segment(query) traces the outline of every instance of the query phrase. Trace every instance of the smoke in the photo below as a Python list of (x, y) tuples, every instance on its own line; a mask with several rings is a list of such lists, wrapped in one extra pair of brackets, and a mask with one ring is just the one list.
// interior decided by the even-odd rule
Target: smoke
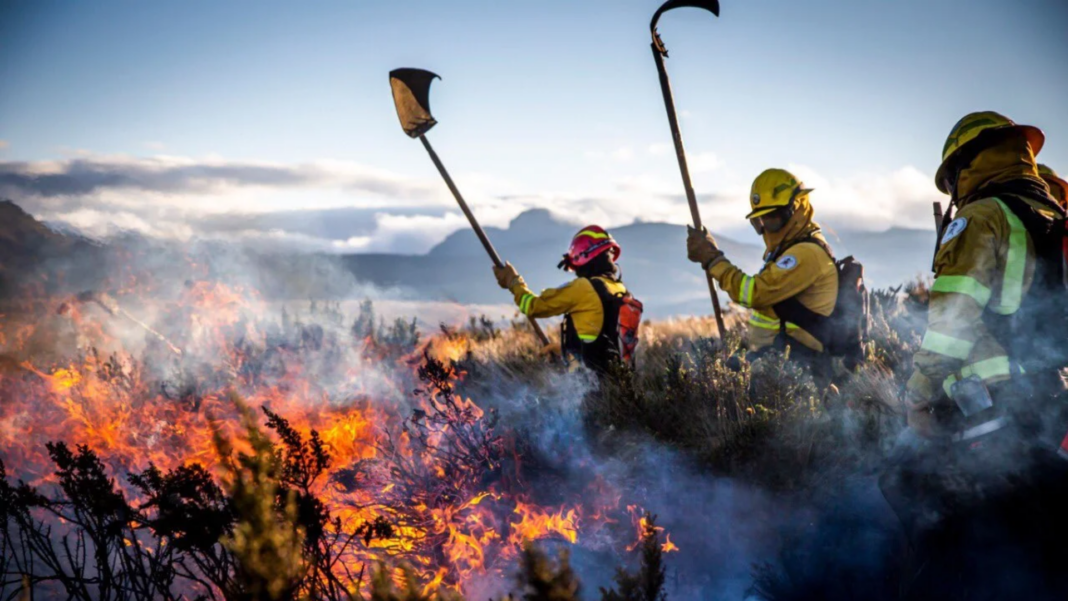
[[(786, 455), (833, 449), (834, 456), (813, 454), (806, 486), (779, 489), (755, 484), (760, 478), (718, 477), (691, 456), (646, 433), (597, 426), (588, 422), (584, 402), (598, 391), (589, 373), (562, 373), (538, 365), (525, 371), (501, 364), (473, 368), (460, 386), (481, 408), (498, 410), (501, 427), (512, 430), (532, 481), (523, 483), (539, 503), (632, 504), (653, 512), (680, 552), (668, 554), (668, 591), (672, 599), (740, 599), (753, 592), (754, 574), (763, 575), (763, 592), (783, 586), (797, 598), (820, 598), (892, 597), (894, 580), (906, 573), (899, 522), (877, 486), (901, 421), (891, 418), (875, 424), (846, 407), (829, 408), (821, 418), (811, 418), (807, 447), (769, 437), (759, 453), (797, 463)], [(352, 311), (330, 303), (367, 298), (382, 300), (398, 293), (363, 285), (331, 257), (265, 257), (231, 245), (197, 241), (181, 250), (133, 238), (103, 255), (97, 267), (108, 283), (99, 287), (112, 294), (129, 312), (173, 341), (183, 352), (178, 358), (132, 320), (105, 315), (99, 307), (91, 309), (124, 348), (156, 359), (152, 364), (176, 400), (226, 383), (229, 369), (241, 369), (227, 350), (235, 345), (260, 368), (256, 376), (269, 385), (278, 382), (272, 366), (286, 362), (286, 352), (300, 347), (305, 376), (326, 391), (319, 410), (358, 402), (405, 403), (406, 391), (398, 389), (398, 367), (383, 361), (368, 361), (361, 346), (341, 342), (352, 340)], [(588, 594), (610, 584), (616, 568), (631, 559), (605, 530), (587, 537), (581, 532), (571, 558)], [(1020, 455), (996, 453), (960, 466), (962, 479), (976, 479), (987, 472), (1020, 473)], [(1033, 346), (1027, 356), (1064, 357), (1065, 340), (1042, 331), (1049, 317), (1020, 332)], [(1058, 296), (1030, 295), (1032, 315), (1055, 315), (1066, 308)], [(509, 583), (490, 578), (473, 585), (472, 599), (500, 594)], [(893, 373), (871, 385), (867, 398), (896, 396)], [(1041, 433), (1054, 435), (1064, 424), (1058, 412), (1038, 413)], [(1004, 558), (1004, 550), (980, 543), (968, 555), (991, 561)], [(61, 271), (76, 272), (88, 266), (73, 258)], [(304, 311), (309, 299), (331, 299)], [(289, 303), (271, 303), (271, 295), (285, 297)], [(871, 582), (891, 583), (866, 592)], [(259, 332), (253, 324), (276, 323)], [(141, 296), (123, 294), (128, 290), (141, 290)], [(358, 370), (338, 369), (346, 365), (360, 365)], [(423, 335), (435, 324), (423, 323)]]
[[(837, 463), (824, 468), (826, 480), (843, 483), (827, 493), (773, 491), (736, 478), (716, 476), (689, 456), (638, 432), (596, 427), (589, 423), (583, 404), (588, 395), (598, 394), (595, 379), (587, 372), (559, 373), (538, 384), (507, 369), (491, 370), (475, 374), (461, 391), (500, 411), (501, 422), (517, 429), (517, 438), (526, 443), (524, 462), (535, 464), (533, 488), (565, 495), (586, 495), (586, 503), (595, 502), (597, 491), (614, 491), (626, 505), (636, 505), (655, 514), (679, 552), (667, 554), (669, 599), (684, 600), (742, 599), (751, 593), (755, 573), (761, 565), (779, 566), (782, 552), (798, 553), (805, 569), (822, 576), (823, 566), (854, 566), (853, 571), (869, 576), (880, 571), (883, 559), (899, 545), (897, 520), (877, 488), (876, 474), (837, 473)], [(578, 544), (570, 548), (572, 565), (582, 577), (587, 599), (601, 587), (609, 587), (618, 567), (635, 561), (612, 540), (580, 537)], [(827, 430), (860, 431), (864, 426), (848, 415), (839, 414)], [(852, 447), (850, 435), (835, 437), (842, 441), (841, 454), (872, 452)], [(482, 597), (504, 591), (496, 581), (476, 590)]]

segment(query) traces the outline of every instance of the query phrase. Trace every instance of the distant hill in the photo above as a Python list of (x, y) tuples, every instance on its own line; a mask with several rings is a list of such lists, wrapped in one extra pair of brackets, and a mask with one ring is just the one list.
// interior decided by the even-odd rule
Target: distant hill
[[(0, 201), (0, 298), (9, 293), (12, 285), (32, 283), (36, 273), (52, 273), (52, 277), (39, 279), (69, 292), (96, 287), (132, 256), (146, 272), (180, 282), (186, 277), (225, 277), (253, 287), (271, 299), (338, 298), (363, 294), (370, 289), (408, 300), (450, 301), (466, 304), (511, 302), (508, 293), (498, 288), (491, 274), (490, 261), (472, 231), (466, 228), (450, 235), (424, 255), (360, 254), (338, 256), (289, 253), (264, 254), (216, 242), (197, 242), (180, 245), (128, 235), (102, 246), (72, 233), (47, 227), (9, 201)], [(650, 317), (709, 313), (708, 287), (700, 270), (685, 257), (685, 227), (660, 223), (638, 223), (611, 230), (624, 248), (620, 263), (625, 282), (646, 305)], [(576, 229), (574, 225), (555, 220), (547, 210), (532, 210), (517, 216), (507, 228), (486, 228), (501, 257), (515, 265), (535, 290), (558, 285), (573, 277), (555, 268)], [(826, 232), (839, 258), (851, 253), (865, 264), (870, 287), (890, 287), (929, 272), (934, 232), (893, 228), (884, 232)], [(720, 246), (732, 261), (751, 273), (759, 269), (763, 247), (717, 235)]]
[[(708, 312), (710, 305), (705, 280), (698, 268), (685, 258), (685, 227), (659, 223), (638, 223), (612, 229), (612, 233), (624, 249), (620, 263), (624, 280), (645, 303), (648, 311), (655, 316)], [(492, 277), (489, 259), (472, 231), (466, 228), (453, 233), (423, 256), (386, 258), (380, 255), (351, 255), (344, 258), (347, 266), (360, 277), (371, 277), (380, 285), (404, 286), (436, 293), (461, 303), (486, 302), (500, 298), (508, 301), (508, 294), (498, 288)], [(516, 217), (508, 228), (486, 228), (487, 234), (502, 258), (516, 266), (532, 288), (536, 290), (561, 284), (573, 276), (556, 268), (577, 228), (572, 224), (555, 220), (547, 210), (530, 210)], [(718, 237), (720, 247), (745, 268), (752, 270), (759, 266), (761, 248)], [(386, 282), (376, 279), (384, 273), (389, 272)]]
[[(706, 281), (700, 271), (685, 256), (685, 226), (659, 223), (638, 223), (611, 229), (624, 250), (620, 264), (626, 281), (654, 315), (706, 313), (710, 310)], [(358, 276), (390, 270), (389, 282), (400, 286), (408, 269), (418, 271), (416, 288), (428, 286), (460, 302), (485, 301), (500, 293), (489, 274), (489, 261), (473, 232), (466, 228), (453, 233), (428, 253), (434, 266), (423, 266), (422, 257), (395, 258), (395, 271), (378, 264), (386, 258), (357, 255), (345, 259)], [(893, 228), (883, 232), (825, 232), (839, 258), (852, 254), (865, 265), (869, 287), (891, 287), (929, 273), (934, 243), (934, 231)], [(531, 210), (520, 215), (506, 228), (486, 228), (487, 234), (503, 258), (514, 264), (534, 289), (560, 284), (570, 276), (554, 269), (576, 229), (574, 225), (556, 221), (546, 210)], [(763, 246), (754, 234), (751, 241), (741, 242), (722, 236), (716, 236), (720, 246), (733, 262), (749, 272), (760, 269)]]
[[(14, 294), (17, 288), (34, 286), (47, 289), (54, 285), (54, 281), (35, 279), (34, 275), (45, 271), (62, 269), (69, 272), (69, 277), (75, 280), (93, 278), (86, 268), (93, 263), (100, 250), (100, 246), (80, 236), (56, 231), (35, 219), (11, 200), (0, 200), (0, 298)], [(76, 264), (80, 267), (74, 269), (64, 269)]]
[(865, 265), (865, 275), (870, 287), (891, 287), (913, 280), (917, 277), (930, 277), (935, 243), (935, 234), (933, 230), (921, 230), (901, 228), (892, 228), (882, 232), (866, 232), (848, 231), (837, 234), (829, 234), (828, 238), (834, 246), (838, 256), (843, 257), (852, 254)]

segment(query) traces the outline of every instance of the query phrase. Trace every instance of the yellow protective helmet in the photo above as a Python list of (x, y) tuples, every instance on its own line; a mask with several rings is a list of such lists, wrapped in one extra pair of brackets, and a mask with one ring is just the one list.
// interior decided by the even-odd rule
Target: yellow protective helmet
[[(1017, 132), (1025, 136), (1030, 145), (1033, 154), (1037, 156), (1044, 144), (1044, 134), (1040, 129), (1027, 125), (1018, 125), (1010, 119), (994, 111), (973, 112), (965, 116), (954, 125), (945, 143), (942, 154), (942, 160), (935, 177), (935, 184), (941, 192), (949, 194), (950, 192), (946, 184), (946, 178), (955, 159), (962, 155), (966, 147), (969, 151), (991, 139), (992, 133), (1005, 134)], [(981, 134), (983, 139), (979, 139)]]
[(1043, 164), (1038, 164), (1038, 172), (1042, 179), (1046, 181), (1049, 186), (1054, 197), (1062, 204), (1066, 203), (1066, 199), (1068, 199), (1068, 182), (1063, 179), (1053, 170), (1049, 167)]
[(813, 189), (806, 189), (796, 177), (784, 169), (771, 168), (764, 171), (752, 183), (750, 199), (751, 211), (745, 218), (750, 219), (762, 216), (789, 205), (799, 196), (809, 193)]

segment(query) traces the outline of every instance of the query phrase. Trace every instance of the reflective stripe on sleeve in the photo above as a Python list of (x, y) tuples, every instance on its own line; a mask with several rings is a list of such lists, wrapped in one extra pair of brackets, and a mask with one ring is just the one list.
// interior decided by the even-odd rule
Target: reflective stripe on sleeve
[(778, 319), (773, 319), (754, 311), (751, 315), (748, 322), (751, 325), (758, 328), (770, 330), (778, 330), (780, 322)]
[(971, 297), (982, 307), (986, 307), (991, 295), (991, 290), (974, 278), (967, 276), (961, 276), (943, 275), (937, 277), (932, 287), (932, 292), (951, 293), (963, 294)]
[(992, 307), (993, 312), (1003, 315), (1011, 315), (1019, 309), (1022, 301), (1023, 291), (1023, 284), (1026, 267), (1027, 255), (1027, 232), (1019, 218), (999, 199), (995, 199), (1002, 210), (1010, 227), (1009, 244), (998, 305)]
[(522, 313), (528, 316), (534, 299), (535, 299), (535, 295), (528, 293), (524, 294), (520, 301), (519, 308)]
[(921, 349), (957, 359), (962, 360), (967, 359), (974, 345), (973, 342), (952, 337), (928, 329), (921, 345)]
[(747, 307), (751, 306), (752, 297), (754, 285), (754, 278), (745, 274), (740, 283), (738, 295), (739, 297), (739, 303)]
[(959, 373), (959, 379), (956, 374), (952, 374), (945, 379), (943, 383), (943, 388), (947, 395), (949, 395), (953, 384), (960, 379), (965, 379), (972, 376), (976, 376), (985, 381), (999, 377), (1007, 377), (1011, 375), (1010, 362), (1007, 356), (1001, 355), (967, 365), (962, 368)]
[[(759, 312), (753, 311), (749, 319), (748, 323), (753, 326), (761, 329), (774, 330), (780, 330), (780, 320), (769, 317)], [(790, 330), (797, 329), (798, 325), (787, 322), (787, 329)]]

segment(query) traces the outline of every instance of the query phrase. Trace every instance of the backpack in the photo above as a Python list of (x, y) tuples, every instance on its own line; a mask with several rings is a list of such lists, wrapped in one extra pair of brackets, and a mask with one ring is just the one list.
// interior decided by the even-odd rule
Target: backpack
[(864, 281), (864, 266), (852, 256), (837, 261), (830, 249), (820, 238), (808, 237), (793, 242), (777, 252), (770, 260), (775, 260), (790, 247), (803, 242), (811, 242), (821, 247), (834, 262), (838, 277), (838, 288), (835, 306), (830, 316), (823, 316), (806, 307), (795, 297), (782, 301), (772, 307), (780, 320), (780, 335), (785, 339), (787, 322), (797, 325), (819, 341), (828, 355), (842, 358), (847, 369), (853, 370), (865, 360), (864, 343), (869, 338), (870, 318), (870, 305), (869, 294)]
[(580, 356), (587, 367), (595, 371), (607, 373), (611, 362), (617, 361), (630, 368), (634, 367), (635, 354), (639, 339), (638, 335), (643, 311), (643, 304), (628, 291), (612, 294), (601, 279), (594, 277), (589, 279), (602, 304), (604, 319), (600, 334), (594, 341), (586, 343), (579, 340), (571, 316), (566, 316), (563, 326), (563, 338), (565, 351)]
[(621, 360), (627, 365), (633, 367), (634, 363), (636, 350), (639, 340), (638, 334), (643, 312), (643, 304), (629, 292), (613, 295), (612, 300), (617, 317), (617, 336)]

